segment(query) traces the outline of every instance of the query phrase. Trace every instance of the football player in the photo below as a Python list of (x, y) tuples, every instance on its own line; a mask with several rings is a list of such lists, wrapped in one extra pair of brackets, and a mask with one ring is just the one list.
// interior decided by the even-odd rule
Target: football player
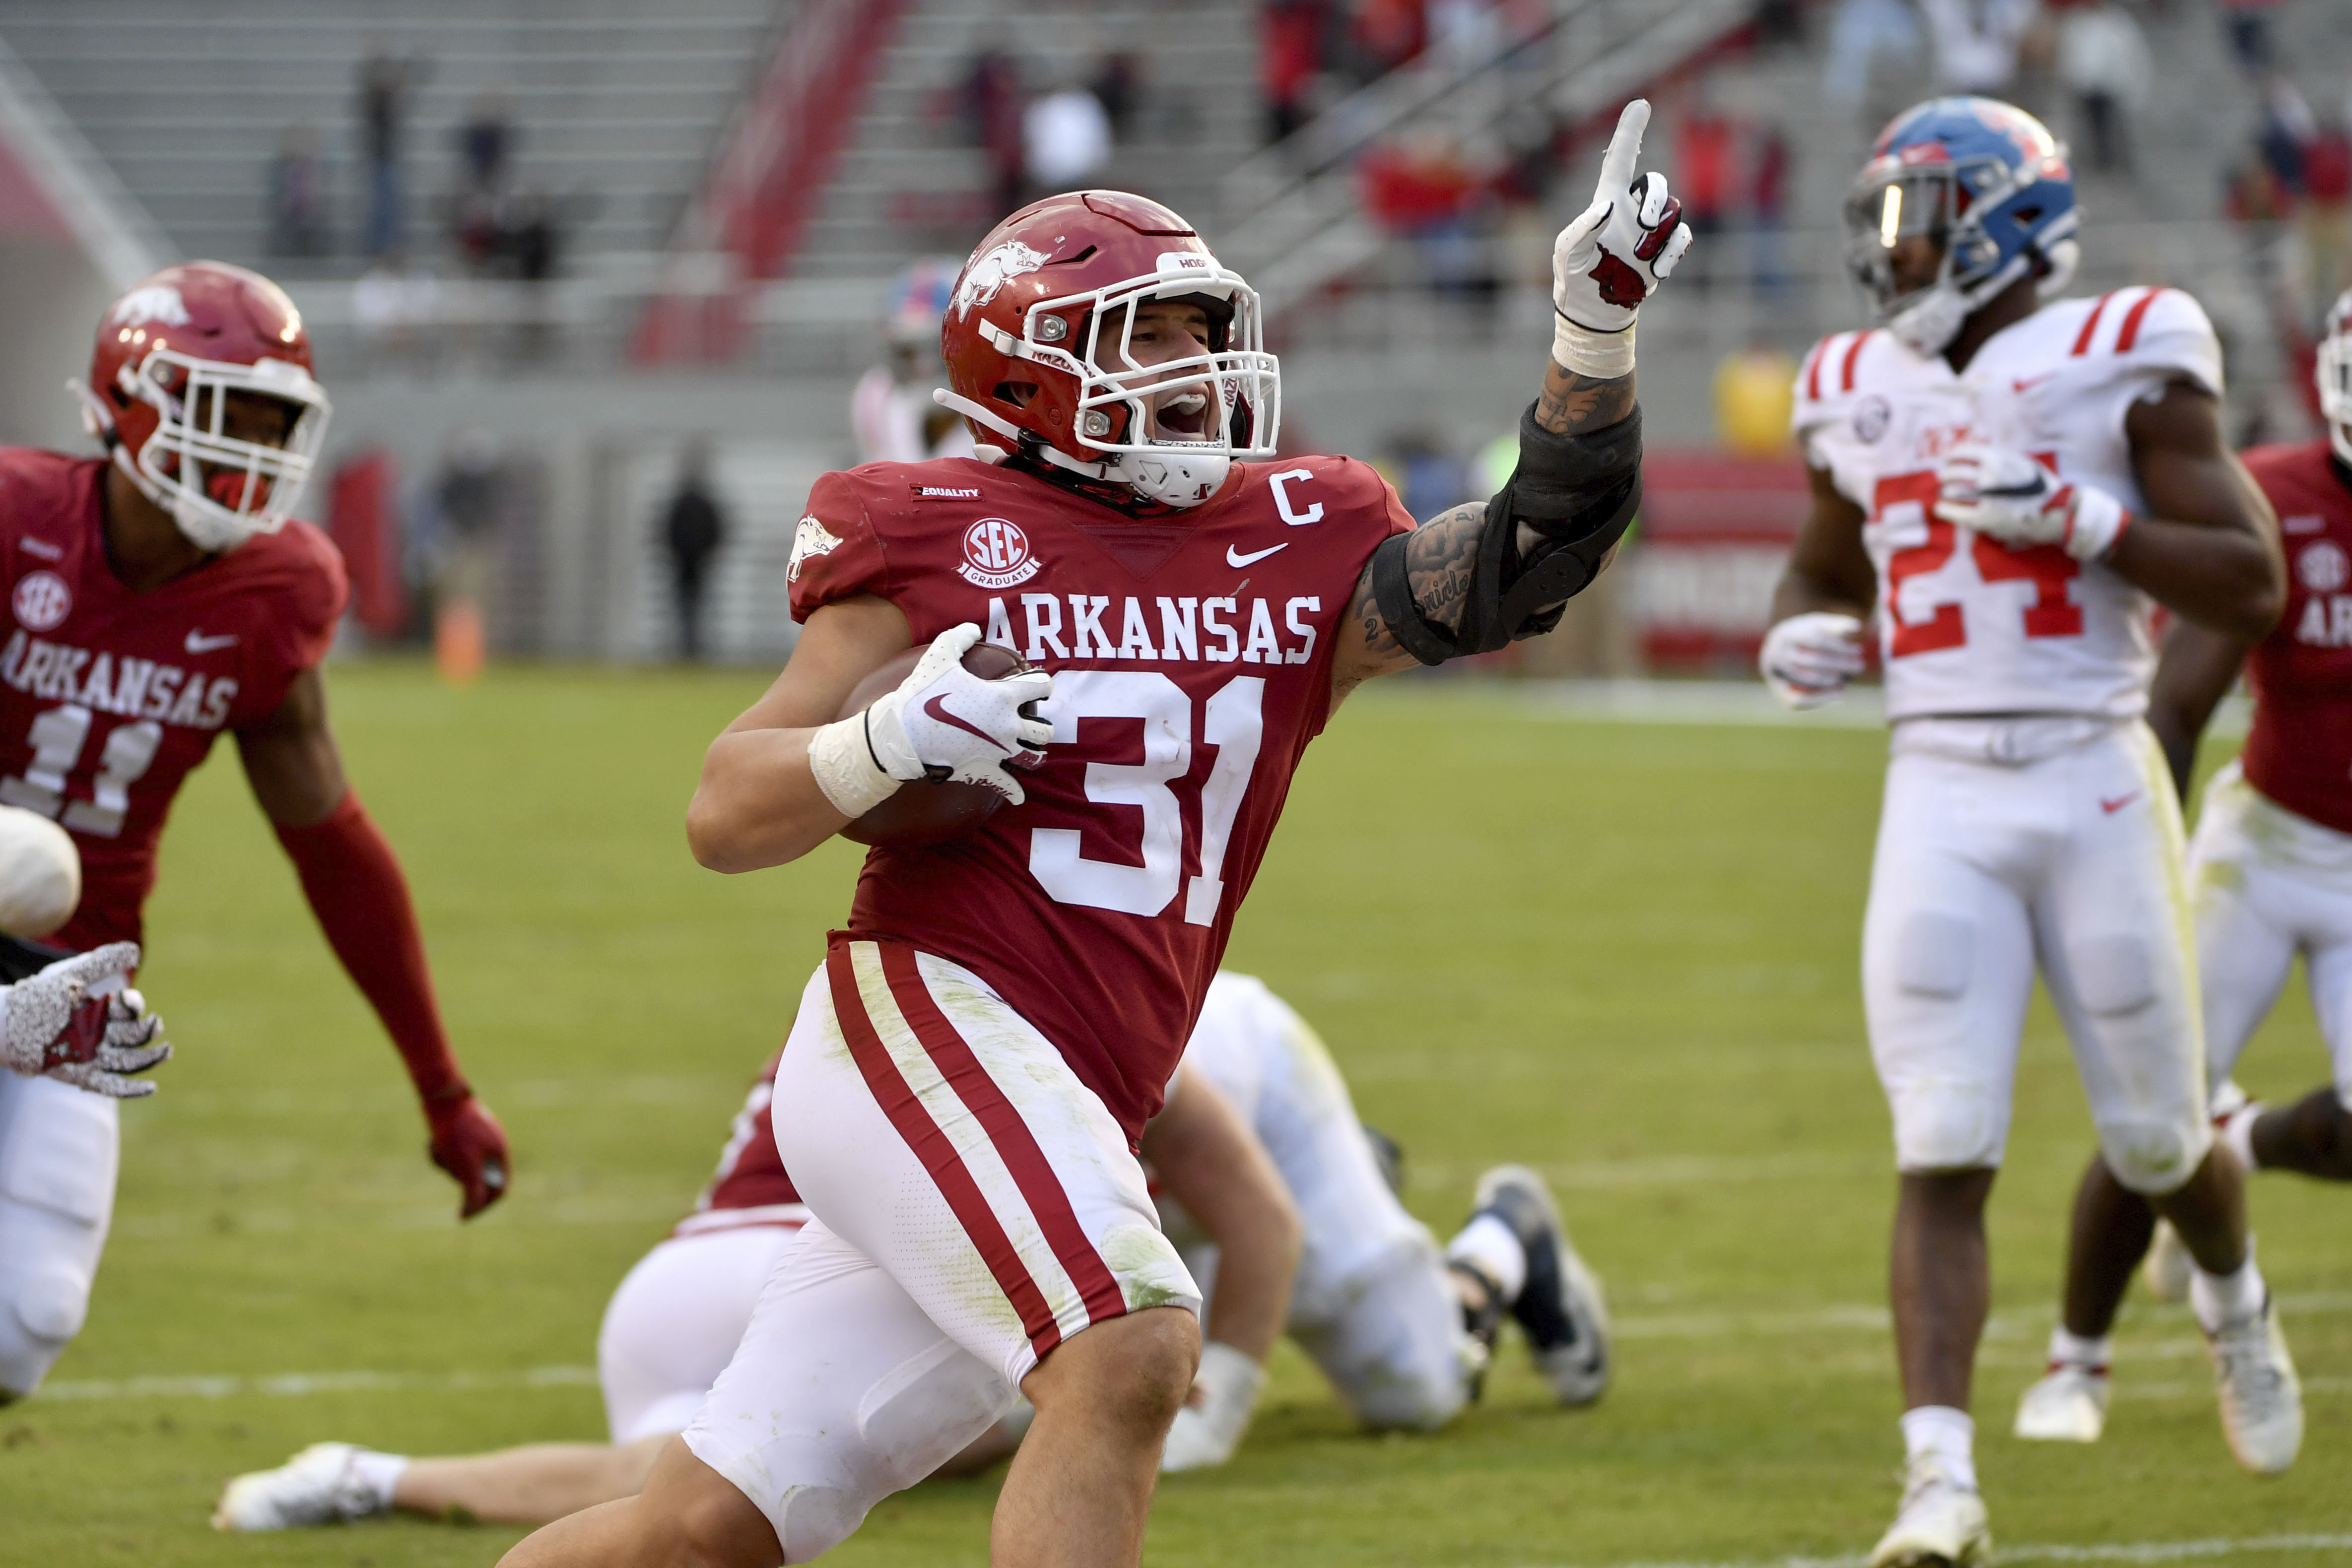
[[(182, 783), (224, 732), (233, 735), (256, 800), (272, 823), (331, 946), (380, 1017), (406, 1063), (430, 1128), (430, 1156), (463, 1186), (462, 1215), (478, 1214), (504, 1190), (509, 1150), (497, 1121), (472, 1095), (443, 1035), (405, 884), (391, 850), (347, 784), (327, 716), (320, 669), (347, 595), (341, 560), (321, 533), (290, 517), (323, 439), (329, 412), (299, 315), (274, 283), (239, 267), (200, 261), (163, 269), (112, 303), (100, 321), (83, 412), (107, 455), (89, 460), (30, 449), (0, 449), (0, 578), (12, 622), (0, 650), (0, 800), (58, 821), (80, 852), (82, 896), (69, 921), (40, 943), (0, 937), (0, 980), (21, 980), (63, 956), (138, 941), (163, 826)], [(80, 1325), (111, 1212), (119, 1138), (114, 1098), (41, 1078), (8, 1085), (16, 1103), (0, 1125), (0, 1238), (20, 1209), (38, 1210), (39, 1246), (0, 1247), (0, 1401), (32, 1393)]]
[(1863, 943), (1864, 1001), (1873, 1056), (1890, 1103), (1900, 1181), (1890, 1273), (1908, 1465), (1905, 1496), (1874, 1563), (1974, 1563), (1990, 1543), (1973, 1466), (1969, 1389), (1990, 1286), (1981, 1213), (2003, 1153), (2023, 1015), (2037, 967), (2066, 1029), (2108, 1167), (2177, 1226), (2197, 1259), (2196, 1312), (2214, 1348), (2224, 1423), (2240, 1461), (2256, 1471), (2284, 1469), (2300, 1443), (2300, 1408), (2276, 1315), (2245, 1243), (2241, 1167), (2210, 1135), (2179, 808), (2147, 712), (2152, 601), (2187, 622), (2245, 639), (2266, 632), (2280, 610), (2282, 571), (2273, 517), (2221, 437), (2220, 350), (2203, 312), (2185, 293), (2152, 287), (2046, 304), (2074, 268), (2079, 215), (2064, 152), (2031, 115), (1988, 99), (1957, 97), (1908, 110), (1881, 132), (1847, 202), (1850, 256), (1881, 324), (1819, 343), (1800, 369), (1794, 420), (1811, 469), (1813, 504), (1777, 594), (1761, 670), (1775, 691), (1800, 708), (1830, 701), (1864, 665), (1864, 625), (1874, 616), (1895, 730)]
[[(2187, 801), (2199, 740), (2215, 707), (2244, 669), (2254, 695), (2254, 719), (2242, 756), (2210, 781), (2189, 859), (2215, 1132), (2245, 1167), (2284, 1169), (2333, 1181), (2352, 1180), (2352, 291), (2335, 301), (2316, 362), (2326, 439), (2248, 452), (2243, 462), (2278, 514), (2291, 567), (2284, 613), (2259, 643), (2186, 622), (2167, 640), (2152, 688), (2148, 721), (2164, 746), (2179, 798)], [(2015, 1429), (2022, 1437), (2094, 1442), (2101, 1435), (2109, 1396), (2109, 1332), (2133, 1269), (2149, 1245), (2154, 1212), (2095, 1157), (2078, 1193), (2061, 1327), (2054, 1336), (2048, 1374), (2024, 1395)], [(2230, 1078), (2251, 1036), (2277, 1002), (2295, 957), (2304, 959), (2315, 1009), (2333, 1059), (2333, 1082), (2278, 1108), (2248, 1102)], [(2160, 1225), (2148, 1264), (2152, 1289), (2176, 1300), (2193, 1279), (2177, 1232)]]
[[(1509, 1166), (1481, 1178), (1477, 1211), (1441, 1260), (1426, 1231), (1398, 1203), (1326, 1049), (1306, 1022), (1255, 978), (1221, 972), (1212, 983), (1177, 1078), (1141, 1140), (1160, 1214), (1209, 1301), (1211, 1329), (1192, 1400), (1179, 1413), (1160, 1460), (1163, 1471), (1223, 1464), (1247, 1427), (1272, 1342), (1287, 1327), (1369, 1427), (1433, 1429), (1473, 1398), (1506, 1309), (1525, 1324), (1538, 1364), (1566, 1404), (1595, 1400), (1609, 1378), (1608, 1322), (1598, 1282), (1569, 1244), (1538, 1177)], [(398, 1509), (435, 1517), (539, 1524), (638, 1490), (659, 1448), (688, 1422), (740, 1341), (769, 1270), (809, 1216), (780, 1162), (772, 1129), (772, 1061), (737, 1116), (714, 1177), (690, 1216), (632, 1270), (608, 1304), (598, 1344), (611, 1443), (541, 1444), (473, 1457), (412, 1458), (336, 1443), (313, 1444), (281, 1467), (233, 1479), (214, 1514), (216, 1528), (252, 1531), (327, 1523)], [(943, 1467), (943, 1473), (974, 1471), (1011, 1452), (1027, 1425), (1024, 1406)]]
[[(999, 789), (1007, 804), (959, 838), (869, 853), (850, 915), (805, 992), (776, 1078), (776, 1139), (814, 1218), (769, 1279), (733, 1361), (637, 1497), (576, 1514), (519, 1545), (513, 1564), (806, 1561), (846, 1537), (877, 1500), (926, 1476), (1027, 1396), (1037, 1413), (998, 1500), (991, 1551), (1003, 1564), (1135, 1563), (1163, 1443), (1199, 1368), (1201, 1292), (1157, 1222), (1134, 1146), (1170, 1079), (1303, 749), (1347, 693), (1373, 675), (1492, 648), (1546, 629), (1606, 561), (1639, 499), (1633, 329), (1641, 302), (1689, 242), (1662, 176), (1635, 174), (1646, 103), (1622, 119), (1593, 202), (1556, 243), (1554, 360), (1522, 423), (1520, 466), (1501, 494), (1416, 528), (1378, 475), (1350, 459), (1275, 457), (1280, 387), (1254, 293), (1173, 211), (1120, 192), (1076, 192), (1032, 204), (997, 225), (965, 262), (942, 329), (954, 407), (1000, 459), (869, 465), (814, 486), (788, 570), (803, 639), (775, 686), (712, 743), (688, 821), (701, 862), (736, 873), (792, 862), (900, 790), (957, 779)], [(857, 714), (841, 713), (860, 681), (911, 647), (924, 652), (899, 685)], [(982, 679), (961, 658), (983, 637), (1024, 655), (1032, 667)]]

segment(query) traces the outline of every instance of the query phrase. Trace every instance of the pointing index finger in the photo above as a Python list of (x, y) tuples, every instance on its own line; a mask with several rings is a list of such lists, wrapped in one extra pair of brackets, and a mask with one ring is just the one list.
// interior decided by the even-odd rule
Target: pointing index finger
[(1636, 98), (1626, 104), (1604, 154), (1599, 187), (1600, 199), (1614, 201), (1627, 193), (1636, 174), (1643, 136), (1652, 113), (1648, 99)]

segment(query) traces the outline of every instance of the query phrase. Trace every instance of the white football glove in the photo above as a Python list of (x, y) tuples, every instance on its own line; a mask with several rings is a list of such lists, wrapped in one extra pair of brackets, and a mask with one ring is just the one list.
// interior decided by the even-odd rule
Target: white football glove
[(1231, 1459), (1247, 1427), (1266, 1376), (1261, 1364), (1242, 1351), (1213, 1340), (1204, 1343), (1193, 1392), (1196, 1401), (1179, 1409), (1165, 1445), (1160, 1469), (1169, 1472), (1220, 1466)]
[(2016, 546), (2058, 545), (2077, 560), (2095, 561), (2111, 551), (2128, 526), (2129, 515), (2117, 499), (2092, 486), (2066, 483), (2043, 465), (2014, 450), (1972, 442), (1957, 446), (1937, 467), (1940, 492), (1934, 514), (1942, 520)]
[(1790, 616), (1772, 626), (1764, 641), (1759, 661), (1760, 673), (1773, 693), (1792, 709), (1806, 710), (1826, 706), (1842, 698), (1846, 683), (1864, 670), (1864, 623), (1853, 615), (1830, 612), (1814, 612)]
[(141, 959), (139, 945), (117, 942), (53, 963), (27, 978), (0, 989), (0, 1063), (23, 1075), (50, 1077), (89, 1092), (121, 1099), (153, 1094), (156, 1085), (123, 1076), (146, 1071), (170, 1057), (172, 1046), (156, 1039), (163, 1026), (159, 1018), (145, 1015), (143, 999), (121, 982)]
[(1036, 767), (1052, 737), (1051, 722), (1019, 711), (1051, 695), (1051, 675), (1040, 669), (986, 680), (963, 668), (961, 655), (982, 639), (980, 627), (968, 622), (937, 636), (903, 683), (859, 714), (820, 728), (810, 742), (810, 765), (820, 789), (835, 809), (853, 818), (863, 815), (905, 783), (919, 779), (975, 783), (1001, 791), (1016, 806), (1024, 800), (1023, 788), (1008, 769)]
[(1648, 100), (1635, 99), (1624, 108), (1605, 155), (1592, 204), (1556, 236), (1553, 262), (1553, 297), (1557, 314), (1554, 357), (1566, 370), (1608, 380), (1630, 373), (1633, 366), (1633, 332), (1639, 307), (1661, 280), (1669, 276), (1692, 242), (1691, 230), (1680, 221), (1681, 204), (1670, 195), (1664, 177), (1655, 172), (1635, 177), (1643, 137), (1652, 113)]

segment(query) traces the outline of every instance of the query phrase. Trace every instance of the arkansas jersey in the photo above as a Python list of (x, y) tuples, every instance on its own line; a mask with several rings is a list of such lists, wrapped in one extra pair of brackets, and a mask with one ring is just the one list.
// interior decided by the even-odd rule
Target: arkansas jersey
[(2288, 569), (2286, 607), (2273, 631), (2250, 653), (2245, 669), (2255, 701), (2254, 716), (2241, 760), (2245, 777), (2262, 794), (2293, 812), (2338, 831), (2352, 833), (2352, 477), (2334, 458), (2327, 440), (2258, 448), (2242, 459), (2279, 515)]
[(1864, 541), (1877, 572), (1881, 601), (1876, 619), (1891, 716), (2050, 713), (2133, 718), (2143, 713), (2154, 660), (2148, 598), (2101, 563), (2079, 563), (2056, 546), (2015, 548), (1933, 517), (1938, 463), (1965, 437), (1975, 436), (2030, 454), (2066, 480), (2101, 488), (2135, 515), (2145, 513), (2123, 426), (2130, 407), (2183, 378), (2218, 396), (2222, 382), (2218, 342), (2200, 307), (2179, 290), (2143, 287), (2048, 305), (1990, 337), (1958, 375), (1940, 357), (1921, 357), (1884, 329), (1835, 335), (1817, 344), (1799, 371), (1793, 424), (1809, 457), (1864, 515)]
[(1133, 1139), (1160, 1103), (1306, 746), (1328, 716), (1333, 647), (1351, 593), (1379, 541), (1412, 525), (1392, 491), (1369, 466), (1342, 457), (1238, 465), (1217, 497), (1177, 516), (1137, 521), (1020, 470), (969, 459), (870, 465), (822, 478), (813, 491), (789, 568), (795, 619), (855, 593), (879, 594), (904, 612), (917, 646), (967, 621), (1054, 674), (1053, 742), (1040, 768), (1022, 776), (1026, 802), (997, 810), (980, 829), (929, 849), (870, 851), (851, 910), (852, 935), (898, 939), (973, 970), (1057, 1048)]
[(81, 858), (84, 891), (74, 918), (50, 940), (73, 950), (141, 937), (142, 904), (154, 882), (156, 847), (174, 795), (222, 732), (253, 725), (282, 703), (297, 674), (324, 657), (348, 592), (341, 557), (320, 531), (299, 521), (261, 536), (157, 589), (134, 594), (116, 578), (107, 559), (101, 517), (106, 463), (30, 449), (0, 448), (0, 566), (10, 619), (0, 657), (0, 801), (56, 818), (74, 838)]
[(772, 1128), (772, 1100), (780, 1054), (768, 1061), (734, 1119), (711, 1180), (698, 1197), (693, 1212), (674, 1228), (673, 1235), (684, 1236), (749, 1224), (796, 1225), (806, 1221), (808, 1213), (783, 1166)]

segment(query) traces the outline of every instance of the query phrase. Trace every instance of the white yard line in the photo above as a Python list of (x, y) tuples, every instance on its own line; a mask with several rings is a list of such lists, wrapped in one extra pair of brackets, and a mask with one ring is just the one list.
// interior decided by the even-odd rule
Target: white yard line
[(595, 1367), (561, 1365), (485, 1373), (401, 1373), (361, 1370), (322, 1373), (257, 1375), (146, 1376), (115, 1380), (51, 1380), (37, 1392), (38, 1400), (108, 1400), (171, 1397), (225, 1398), (250, 1396), (296, 1396), (350, 1392), (439, 1392), (510, 1388), (595, 1385), (599, 1380)]

